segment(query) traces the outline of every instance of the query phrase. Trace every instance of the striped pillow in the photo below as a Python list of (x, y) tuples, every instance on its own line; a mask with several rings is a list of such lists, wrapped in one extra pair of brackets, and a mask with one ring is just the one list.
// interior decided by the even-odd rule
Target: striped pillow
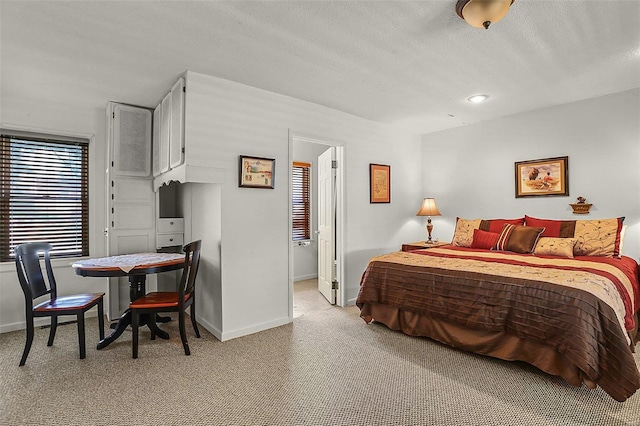
[(505, 251), (509, 251), (519, 253), (532, 253), (535, 246), (540, 236), (544, 231), (545, 227), (536, 227), (505, 224), (496, 244), (492, 248), (492, 250)]

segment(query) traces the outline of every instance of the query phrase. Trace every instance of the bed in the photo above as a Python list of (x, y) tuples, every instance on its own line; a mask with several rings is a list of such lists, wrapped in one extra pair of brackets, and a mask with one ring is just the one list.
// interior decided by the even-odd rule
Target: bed
[[(619, 254), (623, 238), (613, 235), (615, 248), (606, 247), (606, 255), (595, 255), (584, 247), (583, 225), (554, 223), (580, 221), (555, 221), (547, 227), (526, 226), (509, 224), (500, 220), (477, 220), (465, 230), (459, 218), (452, 245), (408, 252), (390, 253), (371, 258), (363, 274), (356, 303), (360, 310), (360, 315), (367, 323), (374, 321), (413, 336), (424, 336), (457, 348), (506, 360), (527, 362), (547, 373), (558, 376), (575, 386), (600, 387), (617, 401), (624, 401), (640, 388), (640, 374), (633, 355), (638, 338), (638, 309), (640, 305), (640, 291), (638, 281), (638, 264), (634, 259)], [(522, 246), (524, 234), (536, 234)], [(618, 219), (617, 229), (621, 230), (622, 220)], [(504, 235), (508, 227), (513, 236)], [(569, 245), (559, 250), (558, 244)]]

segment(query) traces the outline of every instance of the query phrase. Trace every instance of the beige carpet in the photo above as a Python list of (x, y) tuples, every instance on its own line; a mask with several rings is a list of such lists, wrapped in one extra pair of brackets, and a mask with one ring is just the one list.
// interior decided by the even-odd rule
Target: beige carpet
[[(38, 329), (26, 367), (18, 367), (24, 339), (24, 331), (0, 334), (0, 425), (426, 425), (640, 425), (640, 392), (624, 403), (618, 403), (602, 391), (574, 387), (524, 364), (505, 362), (452, 349), (427, 339), (409, 337), (375, 324), (367, 325), (359, 317), (356, 307), (334, 308), (311, 293), (295, 296), (296, 318), (291, 324), (222, 343), (203, 330), (203, 339), (196, 339), (189, 327), (192, 356), (183, 356), (175, 321), (161, 326), (171, 333), (171, 341), (150, 341), (148, 332), (141, 333), (140, 359), (131, 360), (130, 331), (125, 332), (118, 341), (103, 351), (95, 350), (97, 319), (87, 321), (87, 359), (77, 359), (76, 324), (60, 326), (54, 346), (46, 347), (48, 330)], [(304, 306), (308, 298), (315, 307)], [(640, 366), (640, 355), (636, 353), (636, 361)]]

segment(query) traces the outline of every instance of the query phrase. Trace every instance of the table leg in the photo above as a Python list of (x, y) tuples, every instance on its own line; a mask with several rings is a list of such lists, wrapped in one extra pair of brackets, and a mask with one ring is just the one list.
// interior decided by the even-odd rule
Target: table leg
[[(117, 339), (131, 323), (131, 312), (128, 308), (120, 317), (115, 325), (111, 323), (111, 328), (115, 328), (111, 334), (100, 341), (97, 346), (98, 350), (103, 349)], [(156, 321), (159, 318), (161, 322), (171, 321), (171, 317), (160, 317), (157, 314), (152, 316), (147, 314), (142, 314), (140, 317), (140, 325), (146, 325), (154, 334), (163, 339), (169, 339), (168, 333), (157, 326)], [(146, 294), (146, 275), (129, 275), (130, 299), (132, 302)]]
[(110, 335), (99, 341), (97, 348), (99, 350), (103, 349), (117, 339), (131, 323), (131, 313), (128, 308), (120, 317), (113, 332)]

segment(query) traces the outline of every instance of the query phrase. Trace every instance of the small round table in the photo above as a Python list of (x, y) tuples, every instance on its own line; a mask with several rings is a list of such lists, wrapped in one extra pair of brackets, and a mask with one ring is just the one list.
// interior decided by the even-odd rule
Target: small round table
[[(115, 277), (128, 276), (131, 302), (146, 294), (146, 275), (151, 274), (176, 270), (184, 268), (185, 260), (184, 254), (172, 253), (138, 253), (82, 260), (71, 264), (77, 275), (92, 277)], [(96, 349), (101, 350), (117, 339), (131, 323), (131, 310), (127, 308), (118, 320), (114, 330), (110, 335), (99, 341)], [(140, 324), (145, 325), (151, 330), (152, 334), (165, 339), (169, 338), (168, 333), (157, 327), (156, 318), (146, 315), (141, 315)]]

